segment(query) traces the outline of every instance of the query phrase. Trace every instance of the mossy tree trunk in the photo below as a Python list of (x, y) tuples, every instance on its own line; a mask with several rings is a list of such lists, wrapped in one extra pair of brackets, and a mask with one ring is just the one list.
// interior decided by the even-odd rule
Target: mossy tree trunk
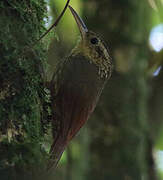
[(0, 75), (0, 180), (7, 180), (30, 179), (39, 174), (38, 173), (44, 166), (47, 155), (47, 152), (43, 145), (45, 136), (45, 124), (47, 124), (45, 116), (43, 103), (44, 105), (47, 101), (47, 97), (44, 91), (43, 67), (45, 63), (45, 50), (43, 46), (40, 42), (33, 46), (36, 41), (44, 31), (44, 23), (43, 19), (46, 15), (46, 5), (44, 0), (1, 0), (0, 3)]

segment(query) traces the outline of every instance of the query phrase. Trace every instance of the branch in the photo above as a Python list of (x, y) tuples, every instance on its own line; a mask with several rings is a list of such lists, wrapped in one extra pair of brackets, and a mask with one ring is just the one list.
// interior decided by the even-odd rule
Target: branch
[(70, 1), (71, 0), (68, 0), (63, 10), (60, 15), (54, 23), (55, 24), (51, 24), (53, 25), (40, 37), (37, 41), (38, 42), (51, 31), (54, 26), (55, 28), (64, 14), (67, 8)]

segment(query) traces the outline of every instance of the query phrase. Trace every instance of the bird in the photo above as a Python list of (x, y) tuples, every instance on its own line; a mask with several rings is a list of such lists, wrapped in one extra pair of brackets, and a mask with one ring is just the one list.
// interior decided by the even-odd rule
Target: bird
[(55, 169), (66, 147), (72, 139), (86, 122), (94, 110), (96, 106), (103, 89), (107, 81), (111, 77), (113, 66), (111, 57), (110, 57), (108, 48), (105, 43), (100, 36), (93, 32), (89, 31), (87, 27), (81, 18), (73, 8), (69, 4), (69, 8), (76, 22), (80, 32), (81, 37), (76, 46), (66, 58), (57, 65), (56, 70), (50, 82), (50, 89), (52, 105), (52, 126), (53, 142), (51, 146), (49, 158), (47, 165), (47, 170)]

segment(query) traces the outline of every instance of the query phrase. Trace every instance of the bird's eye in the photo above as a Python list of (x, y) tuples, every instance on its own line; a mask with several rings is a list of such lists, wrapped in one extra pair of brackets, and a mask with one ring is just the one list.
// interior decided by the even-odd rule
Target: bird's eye
[(89, 41), (93, 44), (97, 44), (98, 43), (98, 39), (97, 38), (93, 38)]

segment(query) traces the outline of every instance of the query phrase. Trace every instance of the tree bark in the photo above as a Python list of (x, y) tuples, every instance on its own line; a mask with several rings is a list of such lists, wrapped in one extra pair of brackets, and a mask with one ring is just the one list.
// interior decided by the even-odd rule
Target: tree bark
[(33, 45), (44, 31), (44, 23), (43, 19), (46, 15), (46, 5), (44, 0), (2, 0), (0, 3), (0, 61), (0, 180), (6, 180), (31, 179), (37, 176), (44, 166), (47, 155), (47, 151), (44, 145), (45, 140), (44, 140), (47, 122), (46, 121), (43, 104), (47, 102), (47, 96), (44, 90), (44, 84), (43, 69), (45, 58), (45, 49), (39, 41), (35, 47)]

